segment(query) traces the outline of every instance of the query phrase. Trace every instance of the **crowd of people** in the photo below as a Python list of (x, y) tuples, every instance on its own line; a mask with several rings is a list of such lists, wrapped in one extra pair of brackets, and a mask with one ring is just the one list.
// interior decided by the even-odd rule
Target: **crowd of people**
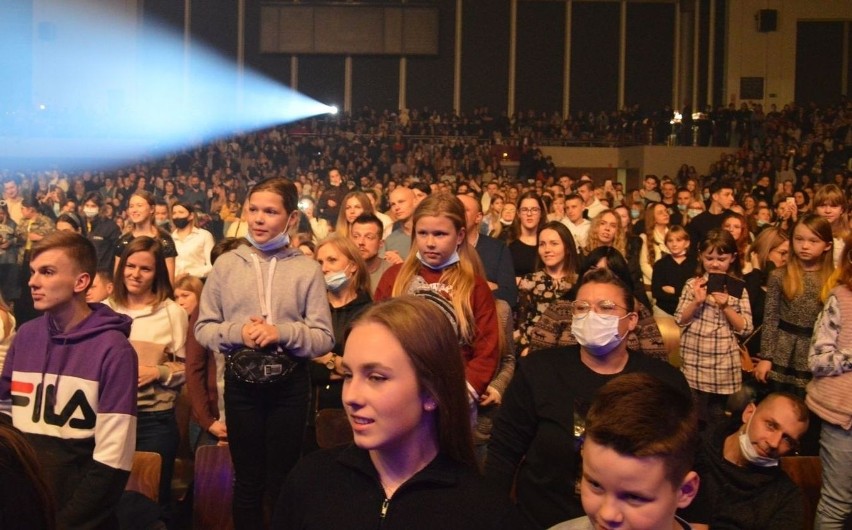
[[(734, 146), (702, 174), (686, 163), (670, 175), (646, 175), (638, 188), (557, 169), (538, 149), (543, 140), (577, 133), (575, 121), (536, 115), (491, 118), (485, 108), (468, 118), (423, 111), (347, 115), (331, 120), (310, 120), (236, 137), (111, 172), (4, 174), (0, 208), (0, 409), (36, 450), (34, 468), (9, 468), (13, 476), (43, 477), (31, 498), (56, 505), (32, 516), (30, 528), (111, 528), (135, 449), (162, 455), (158, 514), (172, 525), (172, 478), (180, 434), (175, 407), (183, 391), (190, 403), (189, 445), (228, 444), (235, 471), (233, 514), (238, 529), (287, 528), (374, 527), (581, 528), (629, 523), (632, 528), (660, 528), (661, 521), (687, 528), (802, 528), (801, 493), (777, 465), (785, 454), (819, 455), (823, 463), (823, 488), (816, 518), (817, 528), (841, 528), (852, 510), (850, 335), (842, 315), (852, 311), (852, 244), (849, 215), (852, 192), (852, 111), (843, 100), (836, 108), (720, 109), (717, 144)], [(321, 411), (346, 411), (355, 445), (321, 452), (315, 422)], [(677, 360), (664, 339), (664, 322), (680, 328)], [(341, 497), (359, 499), (345, 510), (331, 507)], [(504, 158), (518, 156), (517, 174), (508, 173)], [(649, 456), (661, 469), (640, 469)], [(623, 461), (617, 473), (604, 462)]]

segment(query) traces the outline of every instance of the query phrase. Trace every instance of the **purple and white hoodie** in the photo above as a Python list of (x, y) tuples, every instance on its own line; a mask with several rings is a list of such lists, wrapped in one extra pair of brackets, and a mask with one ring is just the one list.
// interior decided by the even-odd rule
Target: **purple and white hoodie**
[(90, 529), (109, 527), (114, 519), (114, 511), (128, 478), (135, 449), (136, 425), (136, 391), (138, 376), (136, 354), (127, 339), (132, 321), (102, 304), (91, 304), (92, 313), (70, 332), (57, 330), (48, 314), (22, 325), (7, 355), (0, 380), (0, 413), (11, 416), (13, 425), (23, 432), (36, 451), (56, 495), (59, 528)]

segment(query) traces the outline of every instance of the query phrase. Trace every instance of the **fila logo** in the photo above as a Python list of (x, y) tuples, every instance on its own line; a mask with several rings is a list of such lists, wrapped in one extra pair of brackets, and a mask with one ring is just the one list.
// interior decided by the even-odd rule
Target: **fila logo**
[(56, 398), (56, 384), (34, 384), (29, 382), (13, 380), (11, 384), (12, 400), (13, 406), (28, 407), (32, 404), (31, 409), (31, 423), (36, 424), (43, 420), (45, 424), (61, 427), (68, 426), (74, 429), (89, 430), (95, 428), (96, 414), (82, 389), (75, 390), (57, 414), (58, 405)]

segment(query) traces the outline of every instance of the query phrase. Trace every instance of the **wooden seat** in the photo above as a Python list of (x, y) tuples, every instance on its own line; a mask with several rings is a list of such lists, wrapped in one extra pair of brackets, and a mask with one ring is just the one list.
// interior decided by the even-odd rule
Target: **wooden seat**
[(344, 409), (330, 408), (328, 409), (321, 409), (317, 412), (315, 420), (316, 438), (317, 445), (321, 448), (330, 448), (349, 444), (353, 439), (353, 433)]
[(193, 522), (193, 528), (224, 530), (230, 530), (234, 528), (232, 513), (234, 471), (228, 446), (203, 446), (196, 449), (194, 471)]
[(780, 458), (780, 468), (785, 471), (792, 481), (797, 484), (802, 491), (805, 517), (804, 530), (812, 530), (816, 509), (820, 496), (822, 481), (821, 475), (822, 471), (820, 458), (816, 456), (792, 456)]
[(135, 491), (149, 498), (154, 502), (158, 502), (159, 487), (162, 463), (161, 455), (153, 452), (136, 451), (134, 454), (131, 472), (125, 490), (130, 491)]
[(658, 327), (662, 336), (663, 342), (668, 353), (668, 359), (670, 364), (677, 368), (681, 367), (680, 346), (680, 336), (681, 330), (673, 317), (659, 315), (654, 317)]

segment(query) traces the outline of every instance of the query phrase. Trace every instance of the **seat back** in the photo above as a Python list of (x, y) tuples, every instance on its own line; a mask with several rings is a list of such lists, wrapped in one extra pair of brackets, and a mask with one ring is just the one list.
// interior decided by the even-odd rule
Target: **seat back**
[(668, 353), (668, 359), (670, 364), (677, 368), (681, 367), (680, 346), (680, 336), (681, 330), (673, 317), (656, 315), (654, 318), (662, 336), (663, 342)]
[(819, 500), (822, 483), (822, 470), (820, 458), (816, 456), (790, 456), (780, 458), (780, 467), (801, 490), (803, 494), (804, 514), (804, 530), (812, 530), (817, 506)]
[(135, 491), (147, 497), (153, 501), (158, 503), (159, 486), (161, 474), (162, 459), (160, 454), (152, 452), (136, 451), (134, 454), (131, 472), (125, 490), (130, 491)]
[(224, 530), (230, 530), (234, 528), (232, 513), (234, 471), (228, 446), (216, 446), (210, 445), (200, 447), (196, 450), (194, 472), (193, 517), (193, 527), (198, 528)]
[(353, 433), (347, 416), (345, 410), (336, 408), (329, 408), (327, 409), (320, 409), (317, 413), (315, 418), (316, 440), (318, 446), (323, 449), (346, 445), (353, 441)]

